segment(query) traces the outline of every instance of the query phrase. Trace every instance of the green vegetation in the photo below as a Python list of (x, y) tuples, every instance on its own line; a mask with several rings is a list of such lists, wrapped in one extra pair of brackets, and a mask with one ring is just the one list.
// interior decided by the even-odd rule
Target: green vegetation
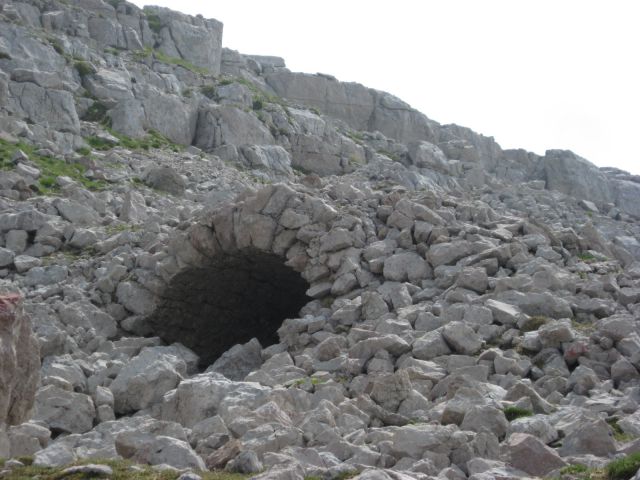
[(537, 331), (542, 325), (547, 324), (549, 320), (546, 316), (536, 315), (530, 317), (523, 325), (521, 328), (521, 332), (526, 332)]
[(91, 154), (91, 148), (87, 147), (81, 147), (77, 149), (76, 148), (76, 152), (80, 154), (80, 155), (87, 156)]
[(348, 131), (343, 133), (345, 134), (345, 135), (356, 143), (361, 144), (359, 145), (363, 144), (364, 140), (364, 136), (361, 132), (353, 131)]
[(150, 29), (157, 34), (162, 30), (163, 25), (161, 20), (159, 16), (151, 11), (147, 8), (143, 8), (144, 13), (148, 23)]
[(533, 412), (529, 410), (514, 406), (507, 406), (503, 411), (508, 421), (510, 422), (519, 418), (532, 416)]
[(74, 67), (79, 73), (80, 77), (84, 78), (86, 76), (96, 73), (95, 67), (89, 62), (83, 60), (79, 60), (74, 63)]
[(359, 475), (360, 472), (356, 470), (353, 470), (349, 471), (344, 471), (339, 473), (334, 479), (335, 480), (347, 480), (356, 476)]
[(361, 158), (354, 154), (351, 154), (349, 157), (349, 164), (352, 165), (364, 165), (364, 159)]
[(635, 437), (629, 434), (624, 432), (618, 423), (618, 417), (613, 417), (606, 420), (606, 421), (612, 429), (615, 440), (622, 442), (626, 442), (631, 440)]
[[(135, 139), (121, 134), (108, 128), (109, 133), (118, 139), (119, 145), (132, 150), (148, 150), (152, 148), (160, 149), (165, 148), (177, 152), (182, 150), (181, 146), (172, 142), (161, 134), (151, 129), (146, 136), (139, 139)], [(111, 142), (95, 136), (91, 136), (84, 139), (93, 149), (104, 151), (109, 150), (115, 146)]]
[(573, 464), (566, 467), (564, 467), (560, 470), (560, 474), (563, 475), (576, 475), (584, 473), (588, 471), (589, 470), (586, 466), (577, 464)]
[(131, 232), (135, 232), (139, 231), (141, 227), (137, 225), (124, 223), (115, 224), (109, 225), (105, 227), (105, 232), (109, 235), (113, 235), (127, 231)]
[(589, 334), (595, 331), (596, 326), (592, 323), (580, 322), (578, 322), (574, 317), (571, 322), (572, 324), (572, 328), (575, 330), (584, 334)]
[(252, 107), (254, 111), (258, 111), (263, 109), (264, 105), (263, 100), (259, 97), (255, 97), (253, 101)]
[(379, 149), (378, 151), (377, 149), (377, 153), (388, 157), (389, 158), (394, 161), (398, 161), (400, 160), (399, 156), (393, 153), (383, 149)]
[(603, 468), (589, 468), (583, 465), (575, 464), (564, 467), (559, 472), (563, 478), (565, 475), (574, 477), (580, 480), (628, 480), (633, 477), (640, 468), (640, 453), (634, 453), (612, 461)]
[[(90, 463), (107, 465), (113, 469), (113, 474), (110, 478), (114, 480), (176, 480), (181, 474), (175, 471), (158, 471), (147, 465), (137, 465), (131, 462), (124, 460), (102, 460), (88, 459), (88, 460), (77, 462), (73, 465), (81, 465)], [(36, 467), (30, 464), (19, 468), (14, 469), (2, 478), (6, 480), (24, 480), (36, 478), (43, 480), (81, 480), (89, 477), (84, 474), (79, 474), (67, 476), (62, 473), (66, 467)], [(205, 480), (246, 480), (250, 475), (235, 474), (222, 471), (214, 471), (212, 472), (196, 472)], [(135, 465), (140, 468), (131, 469)]]
[(0, 169), (8, 170), (13, 168), (11, 161), (12, 156), (17, 149), (22, 150), (37, 167), (42, 172), (38, 182), (40, 191), (46, 194), (55, 194), (60, 190), (55, 179), (59, 176), (67, 176), (81, 184), (86, 188), (92, 190), (98, 190), (105, 187), (106, 183), (99, 181), (94, 181), (87, 178), (84, 175), (86, 169), (83, 165), (72, 163), (68, 163), (63, 159), (43, 156), (36, 153), (36, 149), (32, 146), (21, 142), (13, 145), (5, 140), (0, 139)]
[(3, 59), (11, 59), (11, 57), (8, 53), (4, 52), (0, 52), (0, 60)]
[(112, 47), (106, 47), (104, 50), (105, 53), (107, 53), (111, 54), (115, 56), (119, 56), (123, 49), (116, 48)]
[(237, 83), (246, 86), (253, 94), (253, 110), (261, 110), (267, 104), (276, 104), (281, 106), (285, 109), (285, 113), (289, 114), (286, 103), (282, 98), (266, 93), (250, 81), (242, 77), (235, 77), (231, 78), (224, 78), (218, 82), (218, 86), (228, 85), (232, 83)]
[(306, 378), (301, 378), (297, 379), (291, 383), (291, 386), (298, 387), (308, 382), (312, 385), (315, 386), (320, 385), (327, 382), (326, 381), (326, 380), (316, 377), (304, 377)]
[(158, 50), (153, 49), (150, 47), (145, 47), (145, 49), (139, 51), (134, 54), (134, 58), (141, 61), (147, 58), (152, 58), (162, 63), (180, 66), (195, 73), (205, 75), (210, 74), (209, 70), (196, 66), (184, 59), (176, 57), (172, 57)]
[(588, 252), (583, 252), (577, 255), (579, 259), (587, 263), (593, 262), (597, 260), (597, 258), (592, 254)]
[(200, 90), (203, 95), (212, 100), (216, 98), (216, 86), (212, 85), (201, 86)]
[(61, 55), (64, 55), (65, 53), (64, 49), (60, 41), (56, 38), (51, 37), (47, 39), (48, 42), (57, 53)]
[(82, 118), (85, 121), (98, 122), (106, 125), (109, 123), (109, 119), (107, 115), (108, 108), (101, 102), (96, 100), (89, 108)]
[(610, 480), (627, 480), (633, 477), (640, 468), (640, 451), (622, 458), (614, 460), (607, 465), (605, 469), (606, 477)]

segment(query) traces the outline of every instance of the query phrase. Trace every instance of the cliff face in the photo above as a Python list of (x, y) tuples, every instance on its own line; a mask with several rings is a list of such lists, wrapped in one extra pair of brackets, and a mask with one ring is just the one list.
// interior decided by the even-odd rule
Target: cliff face
[(0, 15), (0, 285), (21, 289), (33, 332), (12, 299), (2, 300), (6, 317), (0, 316), (0, 456), (33, 455), (37, 466), (62, 466), (83, 458), (129, 458), (137, 462), (199, 470), (208, 468), (260, 474), (260, 478), (341, 478), (353, 472), (363, 479), (512, 478), (550, 475), (566, 464), (605, 465), (611, 457), (637, 450), (640, 364), (640, 179), (618, 169), (598, 168), (569, 151), (551, 150), (542, 156), (522, 150), (503, 150), (493, 139), (456, 125), (440, 125), (391, 95), (330, 77), (289, 72), (282, 58), (244, 54), (221, 48), (222, 24), (154, 7), (141, 10), (125, 1), (2, 1)]

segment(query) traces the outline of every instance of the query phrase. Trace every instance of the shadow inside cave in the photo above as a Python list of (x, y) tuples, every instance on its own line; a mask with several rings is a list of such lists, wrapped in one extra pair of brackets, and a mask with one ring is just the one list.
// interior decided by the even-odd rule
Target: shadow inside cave
[(209, 265), (187, 269), (174, 276), (163, 293), (156, 309), (147, 320), (153, 332), (168, 344), (179, 342), (193, 350), (200, 358), (200, 367), (205, 368), (212, 363), (223, 353), (234, 345), (245, 343), (255, 336), (264, 347), (278, 342), (277, 330), (285, 319), (297, 317), (300, 310), (310, 299), (305, 293), (309, 286), (299, 273), (284, 265), (282, 258), (272, 254), (251, 250), (212, 258)]

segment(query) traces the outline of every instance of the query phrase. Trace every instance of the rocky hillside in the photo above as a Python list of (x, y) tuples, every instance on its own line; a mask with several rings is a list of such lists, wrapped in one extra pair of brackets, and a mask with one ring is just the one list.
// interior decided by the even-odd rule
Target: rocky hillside
[[(222, 23), (157, 7), (139, 8), (122, 0), (0, 1), (0, 289), (8, 293), (0, 301), (0, 457), (8, 458), (0, 477), (14, 478), (90, 460), (124, 459), (165, 471), (163, 478), (193, 479), (223, 469), (264, 479), (475, 479), (539, 477), (629, 479), (638, 471), (640, 442), (640, 178), (614, 168), (599, 168), (569, 151), (549, 150), (543, 157), (523, 150), (503, 150), (493, 139), (456, 125), (440, 125), (392, 95), (326, 76), (290, 72), (281, 58), (245, 55), (222, 47)], [(105, 466), (81, 467), (80, 474), (116, 475)], [(151, 472), (128, 464), (132, 475)]]

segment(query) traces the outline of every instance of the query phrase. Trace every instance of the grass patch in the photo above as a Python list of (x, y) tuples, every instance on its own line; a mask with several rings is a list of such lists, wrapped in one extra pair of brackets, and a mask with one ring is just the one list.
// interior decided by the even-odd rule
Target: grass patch
[(205, 85), (207, 86), (202, 86), (200, 89), (201, 93), (207, 97), (208, 98), (214, 100), (216, 97), (216, 87), (212, 85)]
[[(114, 130), (107, 128), (110, 134), (117, 138), (119, 142), (119, 146), (132, 150), (148, 150), (152, 148), (161, 149), (168, 149), (177, 152), (181, 151), (183, 147), (171, 141), (156, 131), (150, 130), (145, 137), (138, 139), (132, 138), (114, 131)], [(115, 147), (111, 142), (95, 136), (85, 137), (85, 141), (96, 150), (105, 151), (109, 150)]]
[(539, 315), (535, 315), (528, 318), (524, 323), (520, 330), (523, 332), (527, 332), (536, 331), (544, 324), (548, 323), (549, 319), (547, 317)]
[(196, 66), (184, 59), (176, 57), (172, 57), (150, 47), (145, 47), (144, 49), (139, 51), (134, 54), (134, 58), (140, 61), (147, 58), (152, 58), (162, 63), (180, 66), (195, 73), (206, 75), (211, 73), (208, 69)]
[(361, 132), (353, 131), (347, 131), (346, 133), (345, 131), (345, 135), (356, 143), (360, 145), (364, 144), (364, 136)]
[(377, 153), (385, 156), (396, 162), (400, 161), (400, 157), (397, 155), (387, 150), (383, 149), (379, 149), (378, 151), (377, 149)]
[(619, 418), (615, 417), (606, 419), (606, 421), (612, 429), (613, 433), (614, 439), (620, 442), (626, 442), (632, 440), (634, 437), (631, 435), (623, 431), (623, 430), (618, 423)]
[(150, 28), (154, 33), (159, 34), (163, 27), (164, 26), (158, 14), (151, 12), (148, 8), (143, 8), (147, 22)]
[(262, 110), (264, 106), (263, 100), (261, 98), (257, 97), (258, 98), (254, 98), (252, 106), (253, 110), (256, 111)]
[(360, 472), (357, 470), (352, 470), (350, 471), (344, 471), (339, 473), (335, 476), (334, 480), (347, 480), (359, 475)]
[(596, 328), (594, 324), (590, 322), (589, 323), (585, 322), (578, 322), (574, 317), (571, 322), (572, 326), (573, 329), (581, 333), (585, 334), (589, 334), (595, 331)]
[[(151, 466), (145, 465), (137, 465), (138, 469), (131, 469), (135, 464), (129, 461), (123, 460), (93, 460), (89, 459), (74, 463), (73, 465), (84, 465), (89, 463), (107, 465), (113, 469), (113, 474), (109, 479), (116, 480), (176, 480), (180, 475), (180, 473), (171, 471), (156, 471)], [(29, 465), (12, 470), (8, 475), (2, 477), (6, 480), (24, 480), (38, 478), (41, 480), (81, 480), (89, 477), (81, 474), (70, 476), (63, 475), (62, 472), (66, 467), (37, 467)], [(222, 471), (214, 471), (212, 472), (196, 472), (201, 476), (203, 480), (244, 480), (250, 477), (249, 475), (235, 474)]]
[(286, 102), (282, 98), (266, 93), (250, 81), (242, 77), (235, 77), (231, 78), (224, 78), (218, 82), (218, 86), (228, 85), (232, 83), (237, 83), (245, 86), (253, 93), (253, 102), (252, 107), (254, 111), (262, 110), (266, 104), (276, 104), (281, 106), (285, 109), (285, 113), (289, 115)]
[(87, 147), (81, 147), (77, 149), (76, 148), (76, 152), (80, 154), (80, 155), (87, 156), (91, 154), (91, 148)]
[(109, 124), (107, 114), (108, 108), (104, 104), (99, 101), (94, 101), (94, 103), (90, 106), (85, 114), (81, 119), (85, 121), (97, 122), (103, 124)]
[(80, 164), (68, 163), (62, 159), (38, 155), (34, 147), (22, 142), (16, 144), (12, 144), (4, 140), (0, 139), (0, 167), (5, 170), (13, 168), (11, 161), (11, 157), (15, 151), (19, 149), (26, 153), (29, 158), (37, 167), (41, 171), (41, 175), (38, 181), (38, 185), (41, 192), (45, 194), (55, 194), (60, 190), (55, 179), (59, 176), (67, 176), (79, 183), (86, 188), (92, 190), (99, 190), (106, 187), (106, 183), (101, 181), (96, 181), (88, 179), (84, 175), (86, 168)]
[(503, 411), (508, 421), (510, 422), (519, 418), (533, 416), (533, 411), (514, 406), (507, 406)]
[(135, 232), (140, 231), (141, 227), (137, 225), (130, 224), (124, 223), (120, 223), (122, 224), (109, 225), (105, 227), (105, 231), (109, 236), (121, 233), (127, 231), (131, 232)]
[(83, 78), (86, 76), (91, 75), (96, 73), (95, 67), (89, 62), (81, 60), (74, 63), (74, 67), (78, 72), (81, 78)]
[(65, 54), (65, 52), (61, 42), (56, 38), (48, 38), (47, 41), (58, 54), (63, 55)]
[(573, 464), (562, 468), (560, 471), (561, 476), (562, 475), (577, 475), (585, 473), (589, 471), (589, 470), (586, 466), (577, 464)]
[(588, 263), (595, 262), (597, 259), (594, 255), (588, 252), (582, 252), (577, 255), (578, 258), (586, 263)]
[(612, 480), (627, 480), (633, 477), (640, 468), (640, 452), (638, 452), (619, 459), (614, 460), (606, 466), (605, 471), (607, 479)]

